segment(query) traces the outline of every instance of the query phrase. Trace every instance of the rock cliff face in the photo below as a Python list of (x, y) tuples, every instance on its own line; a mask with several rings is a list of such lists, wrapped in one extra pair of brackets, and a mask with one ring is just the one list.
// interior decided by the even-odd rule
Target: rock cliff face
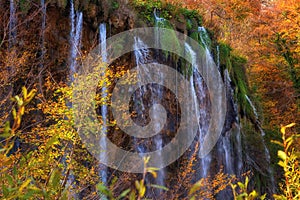
[[(105, 22), (107, 38), (123, 31), (139, 27), (152, 26), (160, 26), (181, 32), (193, 38), (203, 47), (205, 56), (209, 57), (217, 63), (208, 67), (218, 67), (223, 79), (226, 91), (227, 107), (226, 119), (221, 136), (212, 152), (204, 158), (200, 159), (198, 155), (201, 144), (201, 132), (207, 130), (210, 118), (210, 101), (207, 87), (200, 74), (188, 70), (193, 66), (177, 55), (157, 50), (150, 50), (145, 58), (138, 58), (134, 51), (124, 55), (113, 62), (110, 67), (115, 74), (135, 67), (138, 59), (144, 59), (143, 64), (153, 61), (171, 66), (180, 73), (188, 75), (195, 87), (195, 96), (201, 102), (198, 106), (203, 113), (196, 138), (188, 151), (174, 163), (158, 172), (158, 179), (153, 179), (150, 175), (146, 177), (146, 182), (164, 186), (170, 189), (166, 192), (161, 189), (151, 189), (147, 194), (148, 198), (165, 199), (169, 197), (185, 198), (188, 192), (187, 188), (201, 178), (212, 177), (222, 169), (226, 173), (235, 175), (241, 179), (243, 174), (249, 171), (261, 183), (258, 189), (261, 193), (273, 194), (274, 190), (274, 182), (270, 179), (271, 171), (269, 164), (269, 154), (264, 142), (260, 126), (255, 114), (255, 110), (245, 109), (245, 105), (240, 104), (237, 97), (246, 98), (245, 94), (241, 92), (241, 87), (246, 85), (246, 80), (238, 74), (238, 70), (243, 67), (244, 62), (233, 62), (234, 56), (230, 56), (230, 51), (213, 39), (213, 35), (201, 28), (201, 17), (196, 12), (174, 7), (160, 3), (149, 3), (139, 4), (125, 0), (107, 1), (74, 1), (74, 13), (72, 17), (72, 1), (62, 0), (46, 2), (46, 27), (43, 34), (35, 32), (41, 24), (41, 12), (30, 4), (26, 13), (20, 9), (19, 19), (32, 13), (40, 17), (30, 18), (21, 25), (27, 27), (28, 32), (19, 33), (16, 43), (16, 47), (26, 50), (33, 42), (37, 44), (44, 40), (45, 52), (42, 69), (37, 65), (33, 65), (31, 69), (26, 70), (38, 71), (45, 78), (49, 76), (59, 82), (66, 82), (70, 72), (70, 56), (73, 47), (76, 57), (84, 57), (99, 44), (99, 25)], [(156, 103), (160, 103), (167, 108), (168, 121), (160, 135), (149, 140), (141, 139), (137, 140), (120, 131), (116, 135), (109, 129), (108, 137), (116, 144), (127, 150), (142, 152), (161, 148), (169, 142), (176, 133), (180, 122), (181, 114), (176, 102), (176, 98), (169, 89), (158, 85), (148, 85), (135, 92), (131, 105), (132, 112), (136, 111), (135, 122), (142, 125), (149, 123), (149, 108)], [(106, 169), (104, 173), (99, 172), (100, 176), (113, 177), (118, 177), (117, 184), (114, 190), (118, 192), (128, 188), (141, 175), (136, 175), (124, 173), (100, 166), (99, 171)], [(41, 51), (38, 44), (32, 52), (34, 63), (39, 62)], [(218, 199), (232, 199), (231, 193), (225, 190), (218, 195)], [(140, 101), (144, 104), (146, 111), (139, 113), (141, 108)], [(113, 178), (108, 178), (104, 181), (109, 185)], [(103, 115), (104, 110), (98, 109), (99, 116)], [(82, 23), (79, 18), (81, 11), (83, 16)], [(112, 121), (113, 119), (109, 110), (108, 115)], [(80, 68), (80, 59), (77, 59), (77, 63)], [(74, 30), (74, 39), (72, 36), (72, 26)], [(9, 9), (5, 3), (3, 8)], [(158, 18), (164, 20), (157, 23)], [(86, 195), (82, 192), (78, 197)], [(231, 62), (232, 68), (227, 66)], [(109, 90), (113, 89), (114, 83)]]

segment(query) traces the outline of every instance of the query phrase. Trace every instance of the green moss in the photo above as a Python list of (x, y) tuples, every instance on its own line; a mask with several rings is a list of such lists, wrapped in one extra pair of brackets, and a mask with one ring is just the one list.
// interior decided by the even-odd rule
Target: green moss
[(230, 57), (230, 53), (232, 50), (232, 49), (229, 45), (222, 43), (220, 43), (219, 46), (219, 51), (220, 65), (228, 66), (227, 65), (229, 64), (228, 61)]
[[(160, 35), (161, 40), (161, 45), (164, 46), (168, 46), (168, 49), (180, 49), (180, 43), (175, 32), (168, 32), (168, 34), (164, 34)], [(172, 30), (174, 30), (173, 26), (172, 25), (168, 20), (162, 20), (164, 21), (160, 21), (154, 25), (156, 25), (156, 27), (164, 28)], [(169, 54), (171, 53), (167, 51), (163, 51), (165, 57), (172, 56), (172, 61), (173, 59), (176, 63), (178, 60), (178, 55), (174, 54)]]
[(111, 4), (112, 9), (115, 10), (119, 8), (119, 3), (116, 1), (112, 1)]
[[(193, 22), (191, 21), (195, 21), (199, 22), (196, 24), (201, 24), (202, 22), (202, 17), (197, 11), (184, 8), (182, 8), (181, 4), (176, 4), (176, 5), (168, 3), (164, 3), (160, 0), (146, 1), (148, 2), (138, 0), (134, 0), (131, 2), (133, 7), (138, 11), (139, 15), (140, 18), (147, 21), (148, 22), (152, 25), (154, 25), (154, 18), (153, 13), (154, 9), (156, 9), (160, 11), (160, 17), (161, 17), (167, 20), (174, 19), (182, 23), (189, 23), (189, 27), (186, 28), (191, 30)], [(184, 19), (181, 19), (183, 15)]]
[[(153, 24), (154, 24), (154, 19), (153, 12), (155, 8), (160, 10), (162, 8), (162, 4), (161, 1), (146, 1), (148, 2), (137, 0), (133, 0), (132, 2), (132, 6), (137, 10), (140, 18), (149, 22)], [(165, 11), (164, 12), (165, 14)]]
[(222, 72), (224, 69), (228, 69), (231, 78), (234, 84), (235, 88), (235, 97), (239, 105), (241, 113), (242, 114), (249, 118), (254, 118), (254, 115), (253, 110), (250, 103), (247, 98), (247, 96), (250, 96), (249, 88), (247, 79), (246, 74), (245, 66), (247, 61), (244, 57), (236, 55), (232, 53), (232, 48), (228, 45), (220, 42), (219, 47), (220, 65)]
[(206, 48), (211, 49), (211, 45), (212, 43), (210, 38), (211, 38), (208, 31), (205, 29), (200, 29), (199, 31), (198, 29), (200, 40), (200, 45), (204, 48), (208, 47)]
[(238, 56), (234, 55), (230, 55), (230, 60), (232, 69), (230, 71), (233, 81), (236, 87), (236, 91), (235, 93), (236, 97), (241, 109), (242, 113), (246, 115), (247, 117), (252, 118), (254, 117), (253, 109), (250, 103), (247, 98), (248, 95), (249, 97), (248, 84), (246, 76), (245, 66), (246, 62), (247, 62), (245, 58)]
[(191, 32), (189, 36), (193, 39), (197, 41), (199, 44), (200, 42), (200, 40), (199, 33), (195, 31)]
[(179, 13), (183, 15), (186, 19), (191, 19), (193, 18), (197, 20), (199, 24), (202, 24), (202, 16), (195, 10), (191, 10), (184, 8), (180, 8), (179, 11)]
[(30, 3), (32, 2), (25, 0), (20, 0), (19, 3), (20, 11), (21, 9), (22, 13), (27, 14), (31, 6)]
[(191, 20), (189, 19), (187, 19), (186, 22), (186, 26), (187, 30), (191, 30), (193, 28), (193, 24)]
[(253, 117), (254, 113), (249, 101), (248, 102), (247, 96), (249, 96), (247, 79), (246, 76), (245, 68), (244, 67), (246, 63), (246, 59), (243, 58), (239, 56), (233, 55), (231, 55), (230, 60), (232, 69), (230, 73), (236, 86), (236, 90), (235, 94), (241, 109), (244, 114), (249, 117)]

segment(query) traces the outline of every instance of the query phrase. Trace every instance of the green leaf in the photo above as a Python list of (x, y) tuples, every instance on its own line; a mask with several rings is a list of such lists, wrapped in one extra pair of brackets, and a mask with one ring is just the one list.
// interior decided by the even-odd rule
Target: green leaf
[(13, 175), (16, 176), (17, 176), (17, 169), (15, 165), (13, 168)]
[(10, 122), (8, 121), (6, 121), (5, 124), (4, 128), (4, 132), (2, 133), (6, 134), (10, 134), (9, 133), (11, 129), (10, 126)]
[(10, 122), (8, 121), (6, 121), (4, 127), (3, 132), (0, 132), (0, 137), (5, 138), (9, 137), (11, 135), (10, 130), (11, 130), (10, 126)]
[(33, 190), (29, 190), (22, 198), (26, 199), (30, 199), (30, 196), (31, 198), (34, 194), (38, 193), (37, 192)]
[(245, 185), (241, 182), (239, 182), (237, 183), (239, 187), (243, 190), (245, 190)]
[(2, 185), (2, 191), (4, 196), (7, 197), (8, 197), (9, 193), (9, 192), (8, 188), (4, 185)]
[(52, 146), (56, 144), (59, 144), (58, 135), (57, 135), (55, 136), (54, 136), (47, 142), (46, 147), (47, 150)]
[(131, 190), (132, 189), (128, 189), (126, 190), (125, 190), (119, 195), (117, 199), (120, 199), (127, 196), (127, 195)]
[(5, 174), (5, 176), (8, 182), (11, 187), (13, 186), (13, 179), (9, 174)]
[(62, 193), (61, 198), (60, 196), (60, 200), (68, 200), (68, 192), (67, 188), (65, 188)]
[(103, 184), (99, 183), (96, 187), (98, 191), (107, 196), (111, 199), (113, 198), (113, 196), (111, 192), (112, 191), (108, 191), (110, 190), (105, 186)]
[(189, 196), (190, 195), (194, 193), (201, 188), (203, 180), (204, 179), (201, 179), (195, 183), (192, 187), (189, 192)]
[(51, 187), (54, 188), (58, 188), (60, 185), (61, 172), (60, 170), (56, 168), (57, 169), (54, 169), (50, 177), (49, 182)]
[(136, 200), (136, 194), (135, 190), (132, 190), (129, 196), (129, 200)]
[(154, 188), (161, 189), (166, 191), (170, 190), (166, 187), (161, 185), (151, 184), (149, 186), (153, 187)]
[(138, 180), (135, 181), (135, 186), (138, 191), (140, 188), (140, 184)]
[(13, 119), (16, 119), (17, 118), (16, 114), (17, 116), (16, 109), (14, 107), (12, 110)]

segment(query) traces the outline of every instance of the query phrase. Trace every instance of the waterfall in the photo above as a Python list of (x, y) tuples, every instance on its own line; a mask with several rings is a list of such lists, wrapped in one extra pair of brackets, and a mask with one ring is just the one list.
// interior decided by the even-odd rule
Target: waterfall
[[(214, 67), (214, 63), (213, 58), (209, 49), (209, 44), (210, 38), (209, 38), (205, 28), (203, 27), (198, 27), (199, 37), (200, 35), (200, 40), (204, 47), (205, 51), (204, 59), (204, 63), (205, 67)], [(201, 159), (202, 170), (201, 173), (201, 177), (207, 177), (208, 174), (210, 169), (211, 159), (211, 154), (208, 154), (207, 156)], [(203, 121), (206, 123), (202, 123), (201, 126), (202, 127), (200, 130), (200, 136), (199, 141), (200, 139), (200, 145), (203, 140), (205, 136), (205, 130), (209, 129), (208, 128), (209, 123), (207, 119), (207, 112), (203, 112), (201, 116), (205, 117), (201, 119), (201, 123)], [(204, 89), (202, 89), (201, 94), (204, 95), (205, 93)], [(193, 58), (196, 59), (196, 58), (197, 57)]]
[[(148, 74), (147, 69), (142, 65), (148, 63), (151, 59), (150, 52), (147, 45), (139, 38), (135, 36), (134, 41), (134, 54), (136, 62), (137, 71), (138, 73), (137, 77), (139, 84), (142, 77), (142, 74), (144, 78), (151, 78), (146, 75)], [(146, 91), (146, 87), (141, 85), (139, 85), (139, 93), (137, 98), (134, 98), (134, 102), (142, 105), (138, 106), (142, 109), (137, 111), (139, 114), (143, 114), (145, 110), (145, 106), (143, 104), (143, 95)], [(153, 180), (154, 184), (164, 186), (165, 173), (164, 169), (160, 169), (162, 170), (159, 170), (157, 178)], [(163, 143), (162, 136), (159, 134), (153, 137), (154, 149), (159, 149), (163, 148)], [(137, 141), (135, 138), (136, 151), (142, 156), (145, 152), (146, 150), (143, 143), (137, 143)], [(151, 88), (151, 93), (152, 93), (157, 96), (160, 101), (163, 97), (163, 92), (158, 87), (157, 91), (156, 88)], [(152, 116), (154, 121), (158, 121), (160, 119), (156, 119), (160, 116), (154, 115), (157, 113), (154, 111), (155, 114)], [(150, 99), (150, 102), (152, 105), (156, 103), (154, 99)], [(161, 72), (160, 77), (162, 81), (163, 79), (163, 75)], [(145, 182), (149, 182), (151, 181), (146, 178)], [(155, 192), (160, 192), (160, 190), (159, 190)], [(158, 83), (162, 85), (164, 84), (160, 83)]]
[[(145, 106), (144, 106), (142, 97), (145, 92), (145, 88), (141, 85), (139, 80), (143, 79), (142, 78), (141, 75), (146, 73), (142, 69), (141, 65), (147, 63), (147, 62), (150, 58), (150, 53), (148, 48), (143, 42), (140, 38), (134, 37), (134, 52), (135, 62), (138, 74), (137, 75), (138, 82), (139, 86), (139, 92), (138, 97), (135, 97), (135, 102), (141, 102), (141, 110), (140, 110), (136, 112), (140, 113), (142, 117), (142, 114), (145, 110)], [(143, 146), (138, 144), (137, 147), (137, 151), (140, 153), (142, 153), (146, 151), (143, 147)]]
[(164, 18), (158, 17), (157, 13), (157, 9), (155, 7), (154, 12), (155, 24), (156, 28), (158, 25), (163, 25), (166, 21)]
[(253, 103), (248, 96), (249, 95), (245, 95), (246, 100), (247, 100), (251, 107), (254, 114), (256, 120), (258, 120), (258, 114), (256, 109)]
[(103, 62), (107, 62), (107, 58), (106, 45), (107, 47), (106, 42), (106, 37), (107, 33), (106, 29), (106, 25), (105, 23), (101, 23), (99, 27), (99, 41), (100, 45), (99, 43), (101, 57)]
[[(77, 64), (76, 60), (78, 55), (79, 55), (80, 50), (82, 29), (83, 20), (83, 16), (82, 12), (75, 12), (73, 0), (70, 0), (70, 21), (71, 27), (69, 37), (70, 50), (69, 61), (69, 75), (71, 83), (73, 82), (74, 78), (74, 74), (77, 73)], [(74, 186), (74, 181), (75, 183), (76, 179), (72, 171), (71, 171), (68, 178), (67, 183), (67, 185)], [(70, 109), (72, 107), (72, 103), (68, 102), (67, 101), (67, 105)], [(77, 199), (77, 195), (74, 191), (72, 198)], [(65, 154), (62, 159), (62, 162), (65, 163)], [(42, 27), (44, 22), (44, 16), (43, 18)], [(43, 9), (43, 11), (47, 11), (45, 10)]]
[(275, 193), (275, 187), (276, 189), (274, 177), (273, 170), (271, 167), (271, 162), (270, 153), (265, 143), (264, 139), (265, 133), (260, 124), (258, 115), (257, 110), (250, 98), (246, 95), (245, 96), (245, 97), (247, 100), (252, 109), (256, 122), (255, 122), (261, 134), (262, 141), (264, 152), (265, 155), (264, 155), (266, 159), (266, 163), (268, 163), (267, 172), (267, 176), (271, 177), (270, 178), (271, 189), (271, 193)]
[[(223, 166), (226, 173), (240, 175), (243, 166), (242, 153), (241, 133), (240, 130), (237, 105), (234, 99), (234, 92), (231, 85), (231, 80), (227, 68), (224, 72), (224, 80), (227, 98), (231, 108), (231, 113), (228, 114), (233, 116), (228, 116), (228, 120), (229, 125), (227, 131), (221, 135), (217, 144), (217, 155), (219, 166)], [(198, 27), (200, 37), (200, 41), (203, 46), (205, 50), (206, 66), (211, 66), (211, 63), (214, 62), (211, 54), (209, 48), (210, 43), (210, 39), (205, 28), (203, 27)], [(219, 47), (217, 45), (217, 66), (220, 71), (219, 51)]]
[(242, 169), (243, 168), (242, 151), (241, 133), (240, 129), (237, 104), (234, 99), (234, 92), (231, 85), (231, 79), (229, 73), (227, 69), (225, 69), (224, 72), (224, 80), (226, 91), (227, 101), (231, 103), (232, 109), (232, 111), (231, 116), (233, 114), (236, 116), (231, 123), (233, 123), (233, 125), (230, 130), (221, 136), (220, 144), (218, 146), (219, 157), (225, 157), (225, 162), (221, 163), (224, 167), (225, 168), (225, 172), (229, 174), (236, 174), (237, 176), (241, 175)]
[(83, 20), (83, 16), (82, 12), (75, 12), (74, 8), (74, 4), (72, 0), (71, 0), (70, 17), (71, 26), (70, 35), (70, 58), (69, 62), (70, 66), (70, 76), (71, 81), (72, 81), (74, 77), (73, 76), (77, 71), (77, 64), (76, 59), (80, 51), (82, 26)]
[[(104, 80), (101, 90), (101, 98), (104, 101), (101, 107), (102, 128), (102, 134), (106, 135), (107, 133), (107, 118), (108, 114), (107, 97), (107, 89), (105, 81)], [(101, 56), (102, 60), (103, 63), (108, 61), (107, 60), (106, 43), (106, 24), (102, 22), (99, 26), (99, 52)], [(100, 172), (100, 176), (102, 181), (102, 183), (106, 185), (108, 180), (108, 170), (107, 166), (104, 165)], [(106, 150), (107, 148), (105, 137), (101, 137), (100, 142), (101, 149)], [(105, 160), (109, 158), (107, 158), (100, 158), (100, 160)], [(107, 154), (100, 154), (100, 156), (103, 155), (105, 156)]]
[(198, 27), (198, 31), (200, 35), (200, 38), (201, 42), (208, 51), (209, 51), (210, 43), (210, 39), (207, 32), (205, 28), (201, 26), (202, 27)]
[(214, 62), (213, 57), (210, 51), (210, 39), (205, 28), (203, 27), (198, 27), (198, 30), (201, 43), (203, 46), (205, 50), (205, 51), (204, 57), (205, 67), (209, 67), (214, 65)]
[(13, 47), (16, 43), (16, 37), (17, 33), (16, 28), (16, 11), (15, 4), (14, 0), (10, 0), (10, 9), (9, 26), (9, 49)]
[(275, 180), (274, 178), (274, 174), (273, 170), (271, 166), (271, 162), (270, 153), (268, 147), (266, 146), (264, 138), (263, 139), (264, 131), (262, 134), (262, 139), (264, 146), (264, 152), (266, 156), (266, 161), (268, 164), (267, 170), (268, 174), (268, 175), (270, 178), (271, 186), (270, 190), (271, 194), (275, 194), (276, 190)]
[[(206, 110), (205, 108), (204, 110), (205, 104), (206, 98), (207, 98), (205, 89), (203, 83), (203, 79), (199, 74), (199, 72), (197, 72), (198, 67), (196, 61), (197, 55), (193, 50), (189, 44), (185, 43), (185, 47), (187, 53), (188, 52), (191, 57), (192, 62), (193, 72), (192, 76), (190, 78), (190, 84), (192, 91), (193, 100), (196, 114), (196, 116), (199, 116), (199, 123), (198, 127), (199, 135), (199, 146), (200, 148), (202, 143), (203, 145), (204, 138), (208, 129), (209, 122), (208, 121), (208, 114)], [(201, 178), (207, 177), (207, 176), (209, 172), (211, 161), (211, 155), (209, 154), (202, 158), (201, 161)]]

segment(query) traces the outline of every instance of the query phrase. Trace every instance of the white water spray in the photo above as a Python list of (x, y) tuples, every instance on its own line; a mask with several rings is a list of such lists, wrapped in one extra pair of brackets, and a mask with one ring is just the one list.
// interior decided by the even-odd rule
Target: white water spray
[(77, 68), (78, 68), (76, 60), (80, 52), (81, 38), (82, 32), (83, 16), (82, 12), (75, 12), (74, 8), (74, 4), (72, 0), (71, 0), (70, 17), (71, 26), (70, 35), (70, 47), (71, 45), (70, 52), (70, 62), (69, 60), (70, 66), (70, 74), (71, 82), (74, 78), (74, 74), (78, 72)]

